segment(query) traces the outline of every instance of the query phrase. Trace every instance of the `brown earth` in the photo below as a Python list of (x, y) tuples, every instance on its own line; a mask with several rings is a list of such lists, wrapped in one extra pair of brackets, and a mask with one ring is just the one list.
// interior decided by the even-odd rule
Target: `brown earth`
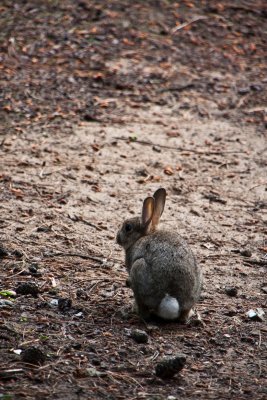
[[(0, 6), (0, 116), (1, 120), (0, 153), (0, 291), (0, 399), (222, 399), (263, 399), (267, 397), (266, 316), (267, 217), (266, 70), (266, 5), (260, 1), (108, 1), (15, 1), (3, 0)], [(114, 243), (117, 230), (123, 218), (140, 213), (143, 198), (162, 185), (169, 192), (161, 226), (178, 231), (190, 244), (203, 270), (205, 280), (202, 296), (196, 308), (202, 319), (200, 323), (195, 315), (188, 324), (166, 323), (145, 324), (131, 309), (133, 297), (127, 286), (122, 250)], [(187, 358), (183, 370), (169, 380), (156, 377), (155, 370), (158, 361), (183, 352)], [(41, 365), (32, 366), (24, 352), (33, 345), (41, 351)], [(148, 333), (148, 344), (137, 344), (130, 335), (133, 329), (142, 329)], [(265, 311), (265, 317), (248, 318), (248, 310)], [(22, 283), (33, 283), (32, 294), (23, 294)], [(17, 290), (17, 295), (7, 297), (6, 290)]]

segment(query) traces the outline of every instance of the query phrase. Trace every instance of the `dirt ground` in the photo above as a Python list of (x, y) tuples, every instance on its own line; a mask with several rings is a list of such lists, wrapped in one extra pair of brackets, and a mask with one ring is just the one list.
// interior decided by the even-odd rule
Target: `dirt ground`
[[(267, 149), (266, 6), (264, 1), (115, 1), (19, 1), (3, 0), (0, 6), (0, 211), (0, 399), (71, 399), (169, 399), (265, 399), (267, 395), (267, 328), (266, 324), (267, 264)], [(195, 315), (189, 323), (145, 323), (132, 311), (133, 295), (127, 287), (122, 248), (115, 244), (116, 231), (124, 218), (140, 214), (143, 199), (159, 187), (165, 187), (168, 195), (162, 226), (179, 232), (190, 244), (203, 270), (204, 288), (196, 310), (202, 318), (200, 323)], [(179, 353), (187, 355), (184, 368), (171, 379), (161, 379), (155, 375), (155, 366), (165, 357), (172, 357)], [(148, 333), (148, 343), (137, 343), (130, 335), (136, 328)], [(39, 350), (39, 362), (35, 367), (25, 355), (33, 347)]]

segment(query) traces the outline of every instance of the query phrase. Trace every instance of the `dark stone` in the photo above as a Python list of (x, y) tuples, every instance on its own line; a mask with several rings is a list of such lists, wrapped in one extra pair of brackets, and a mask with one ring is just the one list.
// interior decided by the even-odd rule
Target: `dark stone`
[(181, 353), (182, 354), (177, 354), (176, 356), (171, 358), (167, 358), (159, 362), (156, 366), (155, 370), (156, 376), (164, 379), (167, 378), (171, 378), (177, 373), (182, 370), (185, 364), (186, 360), (186, 355)]
[(148, 335), (146, 332), (138, 329), (131, 331), (131, 336), (136, 342), (140, 344), (141, 343), (147, 343), (148, 341), (149, 336)]
[(39, 277), (43, 275), (39, 272), (39, 267), (37, 263), (34, 263), (29, 266), (29, 270), (30, 274), (36, 276), (34, 277)]
[(155, 145), (152, 147), (153, 151), (160, 153), (161, 153), (161, 148), (158, 146)]
[(248, 87), (243, 87), (238, 89), (238, 94), (243, 95), (244, 95), (250, 92), (250, 88)]
[(58, 308), (61, 312), (65, 312), (69, 310), (70, 310), (71, 306), (72, 306), (72, 302), (71, 299), (65, 298), (59, 298), (58, 301)]
[(32, 295), (33, 297), (37, 297), (39, 292), (39, 288), (38, 287), (35, 283), (31, 282), (26, 282), (24, 283), (20, 283), (15, 290), (17, 294), (22, 295)]
[(263, 86), (260, 84), (251, 84), (250, 87), (252, 90), (258, 92), (263, 90)]
[(37, 227), (37, 232), (42, 232), (46, 233), (51, 232), (51, 227), (45, 226), (39, 226), (41, 227)]
[(1, 244), (0, 246), (0, 259), (5, 257), (8, 256), (8, 252)]
[(23, 253), (22, 252), (18, 250), (15, 250), (11, 253), (17, 258), (22, 258), (23, 257)]
[(89, 297), (86, 291), (80, 288), (79, 289), (78, 288), (76, 292), (77, 298), (79, 298), (84, 300), (88, 300)]
[(240, 249), (240, 254), (245, 257), (250, 257), (252, 256), (252, 252), (248, 249), (242, 249), (241, 251)]
[(33, 346), (23, 350), (21, 354), (21, 359), (23, 362), (35, 365), (40, 365), (44, 363), (46, 359), (46, 354), (39, 348)]
[(225, 288), (225, 292), (228, 296), (232, 297), (236, 297), (238, 292), (238, 289), (235, 287), (234, 287), (229, 286)]
[(78, 350), (80, 350), (82, 348), (82, 344), (77, 342), (78, 343), (73, 343), (72, 345), (73, 349)]

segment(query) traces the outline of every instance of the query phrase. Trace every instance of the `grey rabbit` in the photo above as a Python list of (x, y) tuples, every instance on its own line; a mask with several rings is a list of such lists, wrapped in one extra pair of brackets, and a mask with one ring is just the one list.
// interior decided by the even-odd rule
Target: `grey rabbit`
[(157, 230), (157, 226), (164, 209), (166, 196), (165, 188), (159, 188), (152, 197), (147, 197), (143, 203), (141, 218), (137, 217), (125, 220), (118, 232), (116, 237), (117, 243), (125, 249), (125, 262), (129, 277), (130, 286), (133, 291), (139, 315), (144, 319), (155, 315), (166, 320), (178, 320), (185, 321), (189, 318), (193, 306), (199, 298), (202, 284), (202, 273), (189, 246), (177, 233), (164, 230)]

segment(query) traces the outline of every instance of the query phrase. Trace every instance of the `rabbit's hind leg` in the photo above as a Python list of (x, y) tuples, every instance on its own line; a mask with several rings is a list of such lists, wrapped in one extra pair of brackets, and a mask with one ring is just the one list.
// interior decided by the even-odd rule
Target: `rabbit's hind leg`
[(179, 316), (179, 320), (180, 322), (184, 322), (184, 323), (188, 322), (190, 318), (194, 315), (194, 311), (192, 309), (192, 308), (188, 310), (182, 310)]
[(135, 301), (135, 307), (137, 311), (141, 318), (145, 320), (149, 319), (149, 318), (154, 307), (153, 294), (151, 291), (153, 287), (152, 283), (153, 283), (150, 273), (147, 269), (147, 265), (144, 258), (138, 258), (133, 264), (131, 269), (129, 278), (130, 282), (130, 286), (134, 293)]

